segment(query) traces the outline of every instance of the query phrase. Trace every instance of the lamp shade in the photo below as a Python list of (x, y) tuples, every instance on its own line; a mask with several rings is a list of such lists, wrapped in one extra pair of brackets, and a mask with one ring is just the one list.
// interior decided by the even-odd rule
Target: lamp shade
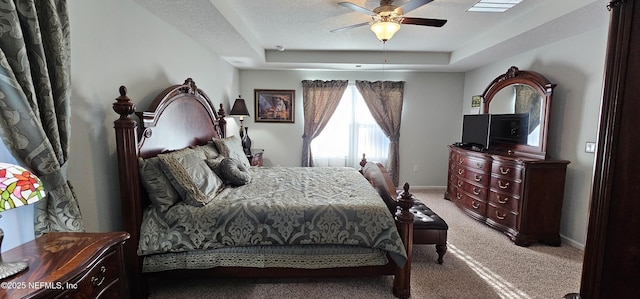
[(244, 99), (240, 98), (236, 99), (231, 110), (229, 114), (231, 116), (250, 116), (250, 115), (245, 102)]
[(5, 163), (0, 163), (0, 212), (18, 207), (34, 203), (45, 197), (45, 191), (41, 180), (32, 173), (21, 166)]
[(395, 33), (400, 30), (401, 25), (397, 22), (391, 21), (379, 21), (373, 23), (370, 27), (371, 30), (376, 36), (379, 40), (385, 42), (392, 38)]

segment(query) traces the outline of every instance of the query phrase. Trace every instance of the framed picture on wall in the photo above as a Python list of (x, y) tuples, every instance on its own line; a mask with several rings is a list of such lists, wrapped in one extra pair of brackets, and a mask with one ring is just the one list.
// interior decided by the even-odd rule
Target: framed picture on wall
[(294, 110), (295, 102), (295, 90), (284, 90), (262, 89), (255, 89), (255, 108), (254, 121), (257, 122), (294, 123), (295, 109)]

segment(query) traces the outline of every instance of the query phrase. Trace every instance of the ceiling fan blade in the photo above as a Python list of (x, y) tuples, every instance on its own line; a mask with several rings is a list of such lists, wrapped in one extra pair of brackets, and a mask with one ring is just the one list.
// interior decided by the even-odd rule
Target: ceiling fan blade
[(448, 20), (438, 19), (414, 18), (408, 17), (404, 17), (401, 22), (403, 24), (421, 25), (423, 26), (442, 27), (447, 21)]
[(359, 12), (369, 15), (376, 15), (376, 13), (368, 9), (355, 4), (350, 2), (340, 2), (337, 4), (342, 6), (353, 10)]
[(434, 0), (412, 0), (406, 3), (399, 7), (402, 9), (403, 13), (404, 14), (405, 14), (420, 7), (429, 3), (433, 1)]
[(331, 32), (337, 32), (346, 30), (358, 27), (364, 26), (369, 24), (369, 22), (363, 22), (365, 23), (361, 23), (348, 26), (335, 29), (330, 31)]

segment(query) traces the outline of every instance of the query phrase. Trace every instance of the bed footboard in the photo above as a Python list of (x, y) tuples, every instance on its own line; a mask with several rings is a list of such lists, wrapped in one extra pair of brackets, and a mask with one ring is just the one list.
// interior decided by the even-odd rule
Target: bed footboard
[(360, 171), (371, 184), (376, 189), (387, 205), (390, 211), (395, 216), (397, 228), (401, 238), (404, 244), (407, 255), (407, 261), (404, 267), (397, 267), (394, 282), (394, 295), (400, 298), (410, 298), (410, 278), (412, 257), (413, 237), (413, 225), (414, 215), (409, 211), (415, 202), (413, 196), (409, 191), (409, 183), (403, 184), (403, 192), (397, 195), (395, 187), (389, 174), (381, 163), (367, 162), (363, 154)]

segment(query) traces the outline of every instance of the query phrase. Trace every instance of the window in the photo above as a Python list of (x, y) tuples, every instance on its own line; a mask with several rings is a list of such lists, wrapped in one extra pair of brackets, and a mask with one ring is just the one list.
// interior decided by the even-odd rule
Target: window
[(358, 168), (363, 153), (366, 154), (367, 160), (386, 163), (388, 154), (389, 140), (373, 118), (364, 100), (354, 84), (350, 83), (333, 115), (322, 132), (310, 143), (315, 166), (333, 166), (340, 167), (345, 166)]

